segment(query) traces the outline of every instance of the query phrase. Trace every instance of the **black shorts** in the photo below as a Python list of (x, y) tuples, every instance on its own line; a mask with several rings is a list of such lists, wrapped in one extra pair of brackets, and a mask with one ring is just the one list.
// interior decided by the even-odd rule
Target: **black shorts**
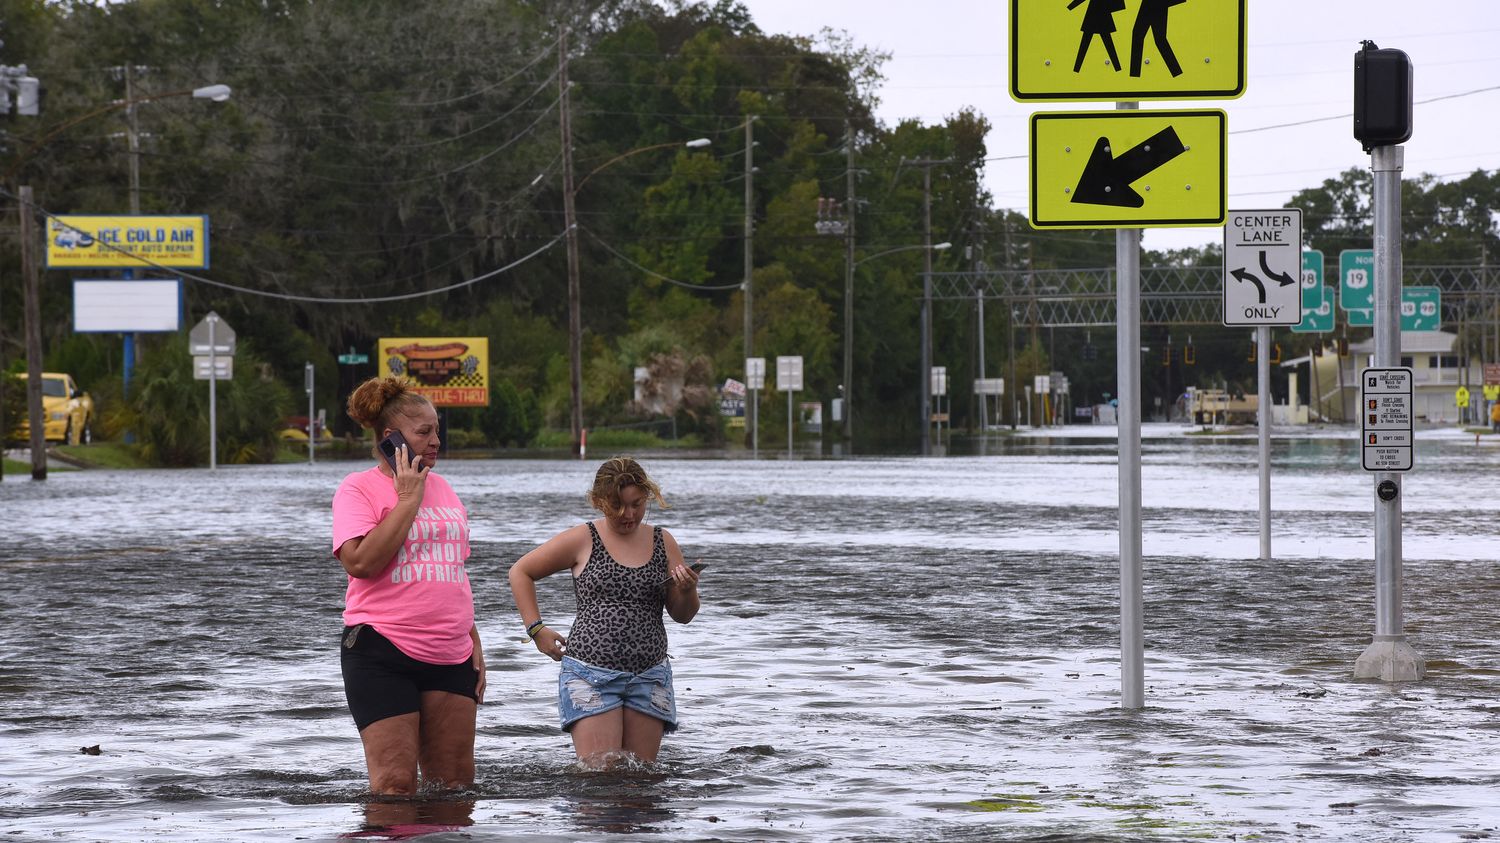
[(403, 653), (388, 639), (366, 623), (353, 627), (345, 627), (341, 639), (341, 667), (349, 709), (360, 731), (378, 720), (421, 711), (421, 693), (428, 691), (443, 691), (477, 700), (478, 673), (471, 660), (453, 665), (436, 665), (416, 660)]

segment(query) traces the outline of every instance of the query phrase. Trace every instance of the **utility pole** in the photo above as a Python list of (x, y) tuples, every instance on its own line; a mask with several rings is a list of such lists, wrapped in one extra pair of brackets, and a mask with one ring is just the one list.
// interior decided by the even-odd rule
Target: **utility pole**
[(931, 340), (931, 284), (932, 262), (931, 221), (931, 186), (930, 175), (932, 166), (952, 163), (953, 159), (903, 159), (902, 163), (922, 167), (924, 175), (923, 182), (924, 200), (923, 204), (924, 252), (923, 294), (920, 318), (920, 361), (919, 382), (921, 446), (921, 453), (925, 456), (931, 453), (930, 436), (930, 371), (932, 363)]
[(748, 359), (753, 355), (753, 285), (752, 281), (753, 265), (754, 196), (753, 191), (753, 124), (756, 115), (747, 115), (744, 125), (745, 146), (744, 159), (744, 236), (743, 263), (743, 293), (744, 357)]
[[(743, 295), (743, 344), (745, 365), (748, 370), (753, 352), (753, 251), (754, 204), (753, 181), (753, 125), (756, 115), (747, 115), (744, 124), (744, 231), (742, 291)], [(758, 449), (758, 391), (752, 391), (752, 399), (757, 405), (751, 409), (749, 434), (753, 454)], [(746, 382), (749, 383), (749, 372), (745, 371)]]
[[(129, 161), (129, 211), (132, 216), (140, 216), (140, 136), (133, 78), (136, 66), (127, 63), (122, 68), (127, 105), (125, 109), (127, 121), (127, 138)], [(124, 337), (122, 375), (124, 397), (129, 397), (133, 370), (139, 362), (140, 351), (138, 335), (134, 332), (127, 332)], [(134, 270), (126, 269), (121, 272), (124, 279), (134, 278)]]
[(23, 310), (27, 356), (27, 373), (28, 414), (32, 471), (32, 480), (47, 480), (44, 420), (42, 401), (42, 346), (40, 328), (39, 295), (33, 197), (31, 185), (23, 185), (18, 188), (19, 208), (19, 233), (21, 245), (22, 282), (24, 291)]
[(559, 40), (560, 125), (563, 163), (563, 193), (568, 274), (567, 281), (570, 370), (571, 430), (571, 450), (575, 457), (582, 458), (581, 337), (581, 305), (579, 255), (576, 213), (568, 69), (568, 31), (564, 29)]
[(854, 285), (855, 219), (857, 211), (855, 192), (856, 178), (854, 167), (854, 136), (851, 123), (846, 120), (846, 226), (845, 230), (846, 262), (844, 305), (843, 414), (845, 440), (852, 453), (852, 401), (854, 317), (853, 312)]

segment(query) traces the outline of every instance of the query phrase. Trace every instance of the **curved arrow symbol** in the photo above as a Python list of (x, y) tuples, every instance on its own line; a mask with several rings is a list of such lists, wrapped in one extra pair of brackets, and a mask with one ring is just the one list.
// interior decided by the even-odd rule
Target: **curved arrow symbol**
[(1261, 279), (1243, 268), (1236, 268), (1230, 272), (1235, 278), (1242, 282), (1249, 282), (1254, 284), (1258, 290), (1259, 304), (1266, 304), (1266, 292), (1265, 287)]
[[(1278, 281), (1281, 287), (1285, 287), (1297, 282), (1288, 274), (1275, 272), (1268, 266), (1267, 261), (1268, 254), (1264, 249), (1259, 252), (1260, 260), (1260, 266), (1264, 274), (1269, 278)], [(1262, 302), (1264, 302), (1264, 296), (1262, 296)]]
[(1109, 139), (1103, 136), (1098, 139), (1071, 198), (1071, 202), (1078, 203), (1137, 208), (1144, 206), (1144, 198), (1132, 188), (1131, 184), (1185, 152), (1185, 148), (1172, 126), (1167, 127), (1117, 157), (1112, 157)]

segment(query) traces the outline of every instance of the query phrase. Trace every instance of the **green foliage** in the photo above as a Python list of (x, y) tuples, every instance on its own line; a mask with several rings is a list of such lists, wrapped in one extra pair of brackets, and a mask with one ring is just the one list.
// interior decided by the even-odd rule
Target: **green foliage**
[[(208, 383), (193, 379), (191, 358), (182, 352), (187, 337), (179, 335), (177, 348), (160, 348), (147, 356), (137, 371), (129, 401), (114, 410), (111, 426), (135, 432), (141, 457), (151, 464), (163, 466), (193, 466), (208, 462)], [(236, 353), (233, 379), (217, 384), (218, 401), (217, 416), (220, 461), (227, 463), (270, 462), (279, 448), (278, 433), (293, 404), (290, 390), (259, 361), (251, 344), (242, 343)]]
[(509, 380), (492, 381), (489, 406), (479, 413), (479, 430), (487, 439), (489, 444), (497, 447), (524, 446), (530, 444), (535, 438), (542, 425), (541, 410), (535, 395), (530, 388), (519, 389)]

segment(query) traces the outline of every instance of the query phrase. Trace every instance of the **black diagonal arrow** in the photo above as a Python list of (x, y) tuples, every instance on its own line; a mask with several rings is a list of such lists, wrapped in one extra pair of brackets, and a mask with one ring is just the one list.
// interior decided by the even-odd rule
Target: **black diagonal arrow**
[(1109, 139), (1105, 136), (1098, 139), (1071, 198), (1071, 202), (1137, 208), (1144, 206), (1144, 198), (1129, 185), (1185, 152), (1185, 147), (1172, 127), (1168, 126), (1149, 138), (1116, 157), (1112, 156)]
[(1260, 260), (1260, 266), (1265, 275), (1270, 279), (1278, 281), (1281, 287), (1285, 287), (1297, 282), (1288, 274), (1275, 272), (1267, 265), (1267, 258), (1268, 254), (1264, 249), (1259, 252)]
[(1264, 285), (1260, 278), (1243, 268), (1236, 268), (1230, 272), (1235, 278), (1242, 282), (1249, 282), (1254, 284), (1258, 291), (1260, 305), (1266, 303), (1266, 290)]

